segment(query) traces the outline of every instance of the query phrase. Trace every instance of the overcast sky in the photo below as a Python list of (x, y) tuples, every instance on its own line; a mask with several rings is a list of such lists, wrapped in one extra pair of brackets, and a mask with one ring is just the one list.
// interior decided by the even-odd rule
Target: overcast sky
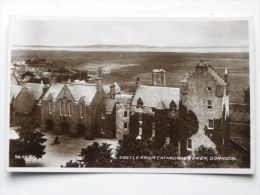
[(65, 21), (27, 20), (16, 20), (12, 22), (11, 29), (12, 45), (30, 45), (53, 46), (74, 46), (97, 45), (125, 45), (134, 44), (151, 46), (170, 47), (248, 47), (248, 22), (244, 21), (174, 21), (164, 20), (160, 21), (156, 20), (152, 21), (128, 21), (89, 21), (83, 20), (73, 21), (69, 20)]

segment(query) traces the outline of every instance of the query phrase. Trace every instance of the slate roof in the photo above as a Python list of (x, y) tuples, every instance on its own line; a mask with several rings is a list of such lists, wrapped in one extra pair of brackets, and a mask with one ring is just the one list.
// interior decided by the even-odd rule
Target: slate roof
[(18, 85), (11, 85), (10, 95), (10, 99), (14, 98), (15, 100), (17, 96), (18, 96), (22, 89), (22, 86)]
[(231, 110), (230, 113), (230, 119), (232, 122), (247, 123), (249, 124), (250, 122), (250, 113), (246, 112), (235, 111)]
[(231, 141), (241, 147), (243, 150), (248, 152), (249, 150), (250, 152), (250, 139), (246, 138), (235, 137), (231, 137)]
[(47, 99), (50, 94), (52, 95), (53, 99), (57, 99), (58, 95), (59, 95), (63, 88), (67, 86), (71, 94), (75, 101), (79, 101), (82, 98), (84, 98), (85, 103), (88, 104), (92, 103), (92, 101), (97, 92), (95, 84), (88, 84), (74, 83), (66, 84), (56, 83), (52, 85), (51, 86), (48, 90), (44, 96), (44, 99)]
[(91, 103), (93, 99), (96, 94), (97, 90), (96, 89), (96, 85), (80, 84), (67, 84), (67, 86), (69, 89), (75, 101), (79, 101), (81, 97), (85, 97), (84, 98), (85, 103)]
[(165, 87), (149, 86), (140, 85), (137, 89), (132, 102), (132, 105), (135, 106), (137, 105), (137, 101), (140, 97), (143, 101), (143, 106), (150, 107), (158, 109), (169, 109), (170, 104), (172, 100), (176, 103), (178, 109), (179, 105), (180, 97), (180, 88)]
[(190, 72), (186, 73), (184, 77), (178, 82), (182, 83), (187, 83), (188, 80), (192, 74), (193, 73), (188, 73)]
[(40, 83), (42, 84), (36, 83), (26, 83), (25, 87), (29, 90), (32, 95), (34, 99), (34, 100), (39, 101), (41, 97), (43, 94), (43, 92), (44, 84)]
[(64, 86), (66, 84), (59, 83), (55, 83), (53, 84), (52, 84), (46, 93), (43, 98), (46, 99), (48, 98), (50, 94), (52, 95), (53, 99), (56, 99), (58, 96), (61, 90)]
[(216, 82), (222, 86), (226, 86), (227, 84), (224, 80), (212, 67), (208, 67), (208, 73), (213, 77)]
[[(218, 84), (222, 86), (226, 86), (227, 84), (223, 78), (210, 66), (208, 66), (207, 70), (208, 72)], [(186, 75), (178, 82), (183, 83), (187, 83), (188, 79), (192, 76), (192, 73), (186, 73)]]
[(115, 99), (105, 99), (104, 102), (106, 110), (107, 113), (110, 114), (111, 114), (114, 108), (116, 101)]

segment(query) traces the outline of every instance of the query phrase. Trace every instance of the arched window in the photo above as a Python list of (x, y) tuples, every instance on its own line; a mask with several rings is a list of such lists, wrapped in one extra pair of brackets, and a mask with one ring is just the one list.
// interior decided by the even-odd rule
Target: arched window
[(124, 111), (124, 117), (127, 117), (127, 113), (128, 115), (127, 111)]
[(79, 107), (80, 117), (83, 118), (84, 116), (83, 109), (84, 111), (84, 104), (82, 103), (80, 103)]
[(60, 116), (64, 115), (63, 114), (63, 103), (61, 99), (59, 102), (60, 112)]
[(68, 103), (68, 116), (71, 116), (72, 112), (72, 104), (70, 100)]

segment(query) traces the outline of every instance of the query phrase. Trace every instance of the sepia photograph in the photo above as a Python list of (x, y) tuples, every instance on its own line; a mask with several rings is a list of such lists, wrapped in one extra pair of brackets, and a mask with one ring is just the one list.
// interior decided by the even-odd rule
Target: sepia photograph
[(186, 172), (190, 173), (211, 170), (217, 173), (230, 172), (240, 174), (244, 170), (252, 171), (252, 132), (250, 116), (250, 91), (251, 71), (249, 20), (243, 19), (210, 19), (166, 19), (158, 18), (142, 19), (96, 19), (42, 18), (38, 19), (22, 18), (12, 18), (9, 30), (9, 50), (10, 54), (9, 71), (9, 118), (8, 141), (9, 167), (11, 171), (33, 171), (86, 172), (91, 171), (128, 172)]

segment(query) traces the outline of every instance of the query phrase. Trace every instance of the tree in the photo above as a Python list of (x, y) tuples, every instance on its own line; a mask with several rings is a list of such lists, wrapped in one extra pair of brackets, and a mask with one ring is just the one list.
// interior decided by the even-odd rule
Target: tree
[(19, 137), (18, 139), (14, 140), (10, 140), (10, 156), (9, 154), (10, 162), (10, 166), (24, 166), (25, 164), (25, 158), (28, 157), (33, 157), (38, 159), (43, 157), (42, 156), (46, 153), (45, 152), (44, 150), (46, 146), (42, 145), (46, 140), (43, 133), (42, 133), (36, 129), (36, 125), (33, 121), (29, 123), (24, 122), (26, 123), (18, 129), (17, 130)]
[[(199, 148), (195, 150), (193, 156), (192, 154), (191, 158), (195, 158), (195, 157), (199, 158), (201, 157), (204, 159), (192, 159), (187, 161), (186, 167), (197, 168), (214, 168), (218, 167), (215, 161), (211, 161), (210, 158), (218, 156), (218, 155), (214, 149), (212, 148), (208, 148), (204, 146), (200, 146)], [(206, 159), (203, 158), (205, 157)]]
[(80, 153), (79, 156), (81, 156), (81, 159), (76, 161), (77, 162), (70, 161), (67, 163), (66, 163), (65, 167), (111, 167), (112, 163), (112, 152), (111, 145), (106, 143), (102, 143), (100, 144), (96, 142), (94, 142), (94, 143), (86, 148), (82, 148)]
[[(134, 157), (148, 156), (152, 156), (152, 145), (149, 143), (142, 140), (136, 140), (130, 137), (126, 138), (120, 142), (118, 149), (117, 147), (116, 157), (113, 162), (113, 166), (118, 167), (125, 167), (123, 168), (132, 167), (151, 167), (152, 165), (152, 161), (148, 159), (134, 159)], [(124, 159), (120, 157), (131, 157), (128, 159)]]
[[(177, 152), (171, 143), (167, 146), (164, 146), (158, 147), (159, 145), (156, 141), (152, 142), (147, 140), (136, 140), (130, 137), (123, 140), (121, 142), (117, 150), (116, 157), (113, 161), (113, 166), (116, 167), (126, 167), (137, 168), (162, 167), (160, 168), (168, 167), (166, 168), (173, 167), (183, 167), (182, 162), (175, 159), (176, 160), (170, 159), (178, 156)], [(166, 157), (166, 159), (162, 158)]]

